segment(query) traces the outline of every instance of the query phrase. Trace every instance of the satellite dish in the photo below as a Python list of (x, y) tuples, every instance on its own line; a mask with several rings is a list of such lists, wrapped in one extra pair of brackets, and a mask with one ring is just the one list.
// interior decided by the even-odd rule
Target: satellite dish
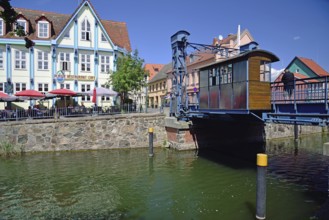
[(223, 40), (223, 36), (221, 35), (219, 35), (218, 38), (219, 40)]

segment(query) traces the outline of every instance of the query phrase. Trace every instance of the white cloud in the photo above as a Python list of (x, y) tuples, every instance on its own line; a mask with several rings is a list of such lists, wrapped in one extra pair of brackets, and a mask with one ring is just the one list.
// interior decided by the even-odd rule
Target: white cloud
[(292, 38), (294, 39), (292, 40), (298, 40), (302, 38), (300, 36), (296, 36)]
[(271, 82), (274, 82), (276, 80), (280, 73), (282, 73), (284, 69), (277, 70), (273, 68), (271, 70)]

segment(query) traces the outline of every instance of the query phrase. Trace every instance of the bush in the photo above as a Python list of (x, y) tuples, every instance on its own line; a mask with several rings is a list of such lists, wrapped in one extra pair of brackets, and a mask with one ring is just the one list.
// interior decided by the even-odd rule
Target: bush
[(15, 145), (7, 141), (2, 141), (4, 142), (0, 142), (0, 156), (5, 157), (9, 157), (21, 155), (22, 151), (21, 147), (17, 145)]

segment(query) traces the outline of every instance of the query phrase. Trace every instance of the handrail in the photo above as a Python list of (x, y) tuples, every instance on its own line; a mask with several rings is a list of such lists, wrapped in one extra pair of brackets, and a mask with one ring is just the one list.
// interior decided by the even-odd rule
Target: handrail
[(322, 77), (314, 77), (302, 79), (294, 79), (294, 89), (292, 97), (287, 97), (284, 90), (284, 86), (282, 82), (271, 82), (271, 90), (272, 94), (271, 101), (274, 104), (285, 103), (289, 102), (295, 105), (302, 103), (328, 103), (328, 76)]
[[(14, 121), (32, 119), (46, 119), (53, 118), (55, 119), (73, 117), (80, 117), (102, 115), (124, 114), (135, 113), (146, 113), (145, 105), (126, 104), (121, 106), (101, 107), (84, 107), (80, 106), (60, 108), (40, 109), (26, 109), (4, 110), (0, 110), (0, 121)], [(149, 108), (147, 112), (152, 113), (161, 112), (161, 109), (155, 109)]]

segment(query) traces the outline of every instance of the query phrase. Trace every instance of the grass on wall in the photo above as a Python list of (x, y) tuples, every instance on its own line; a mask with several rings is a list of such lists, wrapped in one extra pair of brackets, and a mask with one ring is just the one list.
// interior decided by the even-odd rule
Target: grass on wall
[(7, 141), (0, 141), (0, 156), (3, 157), (9, 157), (18, 156), (22, 154), (22, 148), (20, 146), (16, 145), (13, 144)]

